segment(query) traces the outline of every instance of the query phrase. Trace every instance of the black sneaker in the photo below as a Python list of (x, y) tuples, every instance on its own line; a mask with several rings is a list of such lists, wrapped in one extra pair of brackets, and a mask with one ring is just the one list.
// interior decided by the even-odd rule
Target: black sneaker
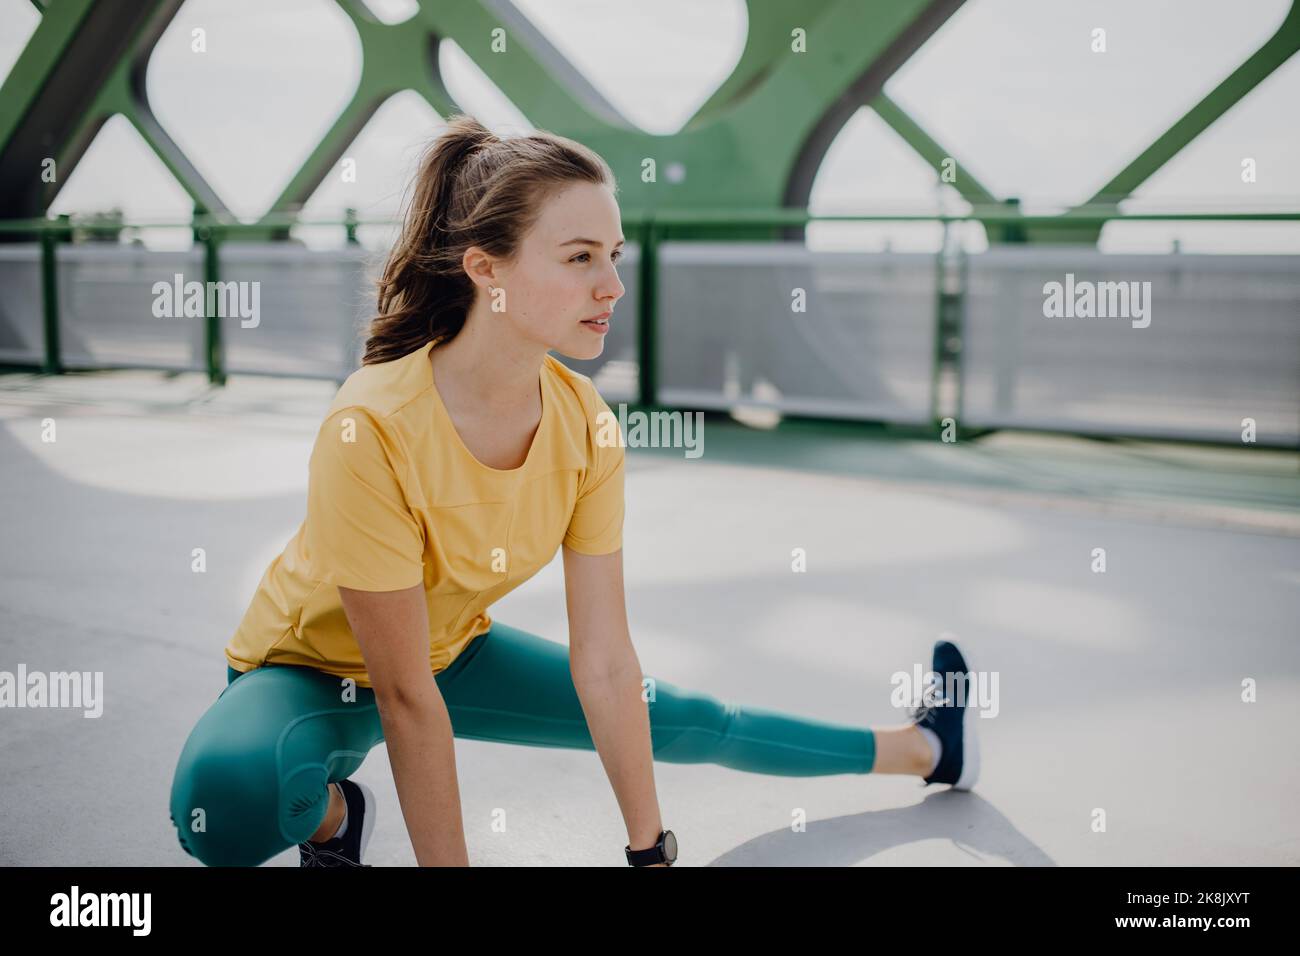
[[(975, 715), (968, 713), (972, 699), (973, 676), (965, 659), (954, 643), (941, 639), (934, 646), (931, 671), (938, 676), (938, 680), (923, 697), (922, 704), (909, 712), (914, 722), (933, 731), (939, 738), (942, 748), (940, 759), (932, 774), (923, 778), (925, 784), (944, 783), (958, 790), (970, 790), (978, 779), (979, 757)], [(951, 674), (952, 688), (953, 698), (945, 697)]]
[(300, 852), (300, 867), (350, 867), (371, 866), (361, 862), (373, 828), (375, 815), (375, 799), (370, 789), (363, 784), (346, 779), (337, 782), (347, 804), (347, 828), (342, 837), (335, 837), (322, 843), (305, 842), (298, 844)]

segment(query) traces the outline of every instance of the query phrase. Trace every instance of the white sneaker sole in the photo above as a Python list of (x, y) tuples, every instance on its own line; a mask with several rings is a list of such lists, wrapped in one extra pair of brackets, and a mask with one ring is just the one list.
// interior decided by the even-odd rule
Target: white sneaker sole
[[(974, 677), (969, 676), (966, 703), (963, 708), (962, 725), (963, 765), (957, 781), (951, 787), (957, 790), (971, 790), (978, 779), (980, 767), (980, 758), (978, 744), (978, 734), (975, 723), (980, 717), (972, 712), (970, 704), (971, 693), (970, 688), (976, 684)], [(959, 645), (959, 649), (967, 667), (967, 673), (972, 676), (975, 671), (966, 650)]]
[(360, 845), (360, 861), (364, 862), (365, 855), (375, 822), (376, 810), (376, 801), (373, 793), (365, 784), (358, 781), (352, 781), (359, 789), (364, 799), (364, 817)]

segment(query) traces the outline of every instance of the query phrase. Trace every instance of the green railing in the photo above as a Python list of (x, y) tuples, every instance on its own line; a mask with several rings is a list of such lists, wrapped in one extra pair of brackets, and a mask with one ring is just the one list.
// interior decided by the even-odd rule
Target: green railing
[[(983, 225), (1049, 225), (1066, 229), (1095, 227), (1110, 222), (1300, 222), (1300, 211), (1232, 212), (1160, 212), (1123, 214), (1112, 204), (1079, 207), (1057, 215), (1028, 215), (1009, 205), (974, 207), (967, 213), (816, 215), (797, 209), (751, 209), (630, 211), (622, 216), (625, 234), (636, 237), (640, 246), (637, 359), (639, 408), (659, 408), (657, 358), (659, 244), (671, 240), (742, 240), (771, 241), (814, 222), (899, 223), (938, 223), (944, 227), (944, 240), (934, 256), (938, 269), (928, 431), (938, 431), (942, 422), (939, 406), (940, 379), (946, 366), (954, 371), (959, 406), (962, 387), (960, 362), (960, 312), (965, 283), (959, 281), (957, 293), (945, 291), (949, 228), (954, 223), (977, 222)], [(223, 242), (286, 240), (292, 227), (343, 228), (348, 244), (355, 244), (358, 226), (394, 226), (393, 218), (360, 220), (351, 209), (343, 220), (308, 221), (292, 215), (270, 216), (254, 224), (197, 214), (186, 222), (122, 222), (60, 218), (0, 221), (0, 238), (36, 236), (40, 244), (44, 318), (45, 356), (43, 373), (61, 373), (56, 246), (77, 237), (110, 238), (145, 229), (187, 229), (204, 249), (205, 282), (220, 282), (219, 249)], [(218, 314), (205, 316), (206, 372), (214, 385), (225, 385), (226, 375)], [(981, 433), (958, 428), (964, 436)]]

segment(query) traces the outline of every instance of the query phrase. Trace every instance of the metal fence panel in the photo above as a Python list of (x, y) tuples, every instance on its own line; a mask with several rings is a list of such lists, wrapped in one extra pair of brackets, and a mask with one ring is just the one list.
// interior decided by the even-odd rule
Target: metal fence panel
[(0, 244), (0, 362), (12, 362), (18, 364), (43, 363), (45, 355), (43, 312), (44, 300), (41, 277), (41, 249), (39, 243)]
[(227, 373), (251, 372), (342, 380), (360, 365), (366, 321), (375, 314), (376, 294), (368, 278), (378, 277), (383, 265), (382, 257), (356, 246), (337, 250), (314, 250), (288, 243), (225, 242), (219, 250), (221, 280), (244, 284), (239, 291), (248, 305), (256, 282), (258, 314), (245, 318), (253, 309), (223, 315), (220, 321)]
[[(930, 254), (826, 252), (809, 251), (802, 242), (727, 243), (691, 241), (660, 244), (659, 350), (660, 398), (666, 404), (725, 410), (741, 401), (787, 412), (921, 424), (929, 421), (937, 291), (936, 257)], [(804, 290), (806, 311), (796, 310), (796, 289)]]
[[(974, 427), (1013, 426), (1240, 443), (1243, 418), (1255, 419), (1259, 444), (1294, 445), (1300, 437), (1300, 257), (1240, 255), (1106, 255), (1091, 247), (1035, 248), (994, 248), (968, 260), (962, 355), (963, 381), (962, 424)], [(1046, 284), (1072, 284), (1079, 297), (1084, 283), (1149, 283), (1150, 297), (1149, 326), (1129, 302), (1128, 315), (1101, 317), (1046, 317)], [(1109, 306), (1123, 306), (1123, 298), (1106, 295)]]
[(204, 318), (184, 317), (182, 309), (164, 317), (155, 316), (156, 283), (162, 283), (174, 288), (178, 274), (182, 284), (204, 280), (202, 247), (186, 252), (153, 251), (140, 246), (89, 243), (57, 246), (61, 362), (66, 368), (91, 367), (156, 368), (183, 370), (205, 370)]

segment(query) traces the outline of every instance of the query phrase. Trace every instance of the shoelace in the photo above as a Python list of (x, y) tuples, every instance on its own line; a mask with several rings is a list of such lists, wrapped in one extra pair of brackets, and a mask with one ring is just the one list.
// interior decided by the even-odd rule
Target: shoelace
[(908, 710), (909, 719), (917, 723), (928, 723), (928, 715), (939, 707), (946, 705), (951, 699), (941, 694), (942, 684), (932, 677), (927, 677), (927, 687), (923, 690), (920, 704), (912, 707)]
[(304, 867), (334, 867), (369, 866), (369, 864), (358, 864), (346, 856), (335, 851), (326, 849), (307, 841), (299, 845), (302, 858), (300, 865)]

